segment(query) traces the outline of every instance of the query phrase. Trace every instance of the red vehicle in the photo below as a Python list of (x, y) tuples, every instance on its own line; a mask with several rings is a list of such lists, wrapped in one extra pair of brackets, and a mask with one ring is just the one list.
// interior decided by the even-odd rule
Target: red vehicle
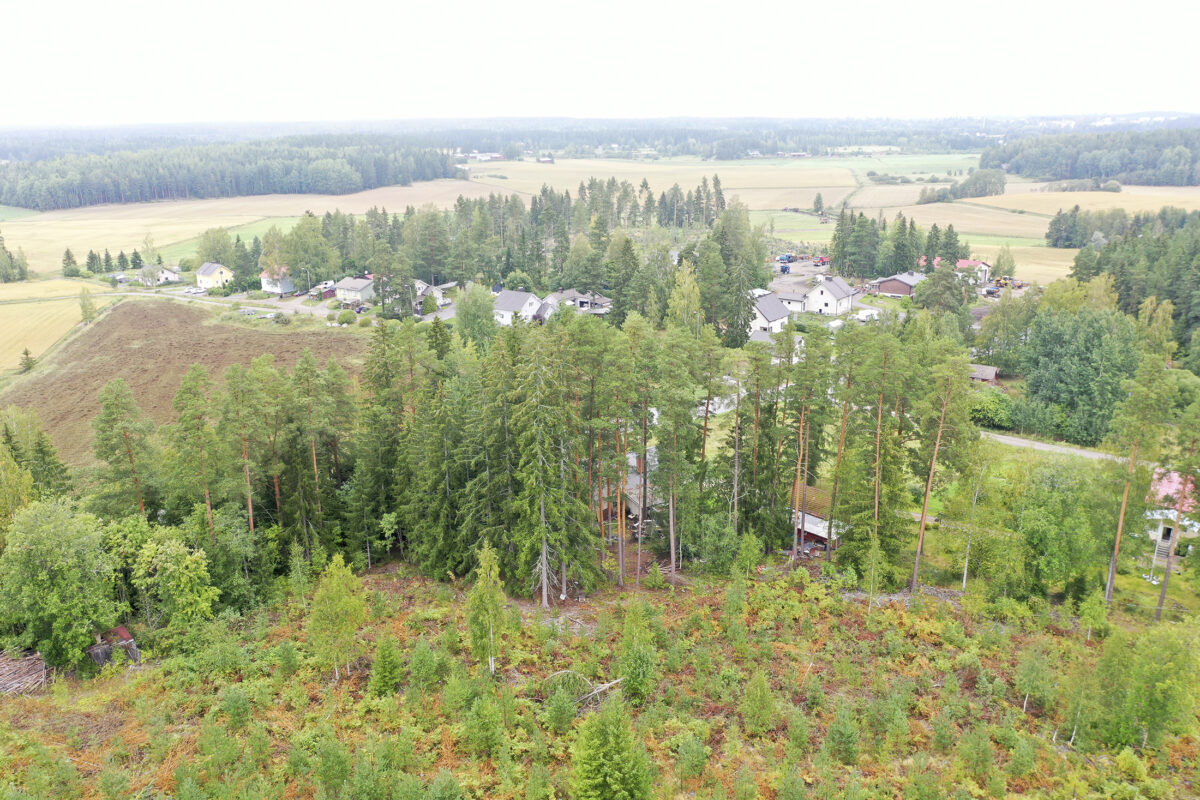
[(827, 256), (815, 256), (813, 260), (813, 265), (819, 266), (828, 265), (830, 262), (830, 258)]

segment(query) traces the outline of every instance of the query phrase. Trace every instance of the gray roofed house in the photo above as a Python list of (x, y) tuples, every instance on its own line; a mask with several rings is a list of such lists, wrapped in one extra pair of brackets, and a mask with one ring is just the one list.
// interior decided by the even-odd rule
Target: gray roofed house
[(546, 300), (556, 308), (566, 304), (577, 310), (593, 314), (607, 314), (611, 309), (612, 299), (598, 293), (581, 292), (575, 289), (567, 289), (560, 291), (554, 292), (547, 296)]
[(749, 334), (760, 331), (770, 334), (781, 331), (790, 317), (790, 311), (776, 294), (768, 293), (753, 298), (753, 308), (754, 314), (750, 324)]
[(211, 289), (226, 286), (233, 278), (233, 271), (224, 265), (214, 262), (205, 262), (196, 270), (196, 282), (198, 287), (205, 289)]
[(912, 296), (915, 286), (926, 278), (924, 274), (910, 270), (872, 282), (871, 287), (874, 292), (888, 296), (897, 297)]
[(805, 312), (827, 315), (841, 315), (850, 311), (853, 303), (853, 297), (855, 290), (842, 278), (838, 276), (825, 275), (808, 289), (805, 295), (804, 308)]
[(969, 377), (973, 381), (979, 382), (991, 385), (997, 385), (998, 379), (999, 368), (987, 365), (971, 364), (972, 372)]
[(493, 303), (493, 314), (498, 324), (505, 325), (512, 325), (517, 317), (531, 322), (543, 303), (534, 293), (504, 289), (495, 296)]
[(344, 304), (356, 304), (365, 302), (375, 297), (374, 286), (374, 281), (368, 278), (346, 277), (335, 283), (336, 298)]

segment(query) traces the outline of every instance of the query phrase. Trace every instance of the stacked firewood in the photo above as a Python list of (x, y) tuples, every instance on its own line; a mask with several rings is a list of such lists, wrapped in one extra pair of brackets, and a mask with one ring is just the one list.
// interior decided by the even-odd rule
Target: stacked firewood
[(46, 685), (52, 672), (39, 653), (30, 653), (13, 657), (0, 652), (0, 695), (20, 694), (35, 691)]

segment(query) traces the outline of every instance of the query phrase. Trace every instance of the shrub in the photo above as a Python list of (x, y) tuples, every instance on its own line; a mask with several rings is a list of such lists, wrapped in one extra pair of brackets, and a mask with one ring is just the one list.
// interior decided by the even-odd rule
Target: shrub
[(559, 687), (546, 701), (544, 708), (543, 720), (547, 728), (554, 733), (561, 734), (566, 732), (575, 718), (577, 711), (574, 696), (564, 687)]
[(379, 643), (377, 647), (368, 688), (369, 693), (378, 697), (388, 696), (395, 693), (399, 686), (401, 678), (402, 665), (399, 653), (391, 637), (384, 636)]
[(223, 696), (221, 706), (221, 711), (227, 718), (229, 728), (236, 731), (244, 727), (250, 717), (251, 711), (251, 704), (246, 692), (237, 686), (226, 688)]
[(978, 781), (983, 781), (990, 773), (994, 763), (994, 753), (990, 738), (983, 727), (977, 726), (967, 733), (962, 739), (959, 746), (959, 755), (968, 773)]
[(648, 571), (643, 583), (646, 588), (653, 590), (661, 590), (666, 588), (667, 584), (661, 566), (655, 561)]
[(484, 756), (495, 756), (504, 740), (504, 729), (501, 711), (494, 698), (489, 695), (484, 695), (475, 700), (466, 721), (466, 740), (476, 754)]
[(1013, 428), (1013, 401), (1008, 395), (996, 389), (990, 388), (984, 388), (972, 394), (969, 412), (971, 421), (978, 426), (1009, 430)]
[(371, 327), (373, 324), (373, 318), (364, 315), (359, 318), (358, 323), (359, 327)]
[(430, 785), (425, 795), (425, 800), (461, 800), (463, 794), (462, 789), (453, 774), (443, 768), (438, 774)]
[(709, 757), (709, 748), (693, 733), (689, 731), (682, 735), (676, 743), (676, 760), (680, 778), (685, 780), (698, 777), (703, 773)]
[(774, 698), (767, 683), (764, 672), (758, 671), (751, 679), (747, 685), (740, 709), (744, 727), (747, 732), (753, 735), (760, 734), (774, 727), (775, 721), (775, 707)]
[(417, 642), (410, 658), (409, 669), (410, 685), (422, 691), (428, 690), (444, 677), (446, 666), (444, 658), (431, 647), (426, 639), (422, 636)]
[(859, 724), (848, 702), (842, 701), (828, 727), (826, 739), (830, 755), (839, 762), (849, 765), (854, 765), (858, 761), (860, 731)]
[(338, 313), (336, 320), (339, 324), (346, 325), (351, 325), (356, 321), (357, 316), (353, 310), (346, 309)]

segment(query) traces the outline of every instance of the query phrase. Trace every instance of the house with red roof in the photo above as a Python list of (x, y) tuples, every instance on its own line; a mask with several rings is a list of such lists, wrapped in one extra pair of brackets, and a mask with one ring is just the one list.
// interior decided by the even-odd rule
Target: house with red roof
[(1200, 524), (1191, 516), (1197, 510), (1195, 481), (1190, 476), (1186, 479), (1178, 472), (1159, 469), (1155, 473), (1148, 499), (1149, 509), (1146, 514), (1151, 537), (1156, 546), (1151, 563), (1157, 563), (1161, 558), (1165, 563), (1173, 547), (1177, 553), (1185, 553), (1194, 546), (1190, 543), (1185, 544), (1184, 540), (1200, 537)]

